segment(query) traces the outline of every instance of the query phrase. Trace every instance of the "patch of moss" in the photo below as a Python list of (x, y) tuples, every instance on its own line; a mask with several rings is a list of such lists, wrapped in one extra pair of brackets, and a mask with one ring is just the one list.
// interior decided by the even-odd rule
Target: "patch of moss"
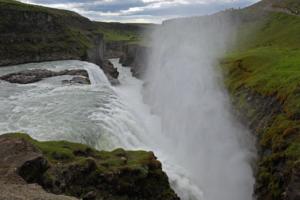
[[(284, 13), (272, 12), (247, 21), (241, 24), (238, 30), (237, 38), (237, 42), (234, 48), (222, 59), (221, 64), (225, 74), (225, 82), (237, 106), (250, 121), (254, 121), (258, 119), (263, 120), (257, 122), (258, 127), (265, 119), (260, 116), (267, 116), (268, 122), (258, 130), (257, 127), (253, 127), (258, 134), (259, 157), (257, 173), (257, 188), (258, 199), (271, 200), (282, 199), (286, 188), (289, 183), (292, 170), (299, 161), (300, 157), (300, 127), (299, 123), (300, 115), (300, 97), (299, 93), (300, 71), (300, 17)], [(275, 112), (271, 110), (259, 110), (265, 108), (260, 105), (250, 104), (251, 98), (256, 98), (255, 95), (260, 97), (260, 103), (265, 103), (268, 107), (268, 102), (263, 102), (271, 99), (276, 101), (282, 109)], [(292, 6), (288, 1), (280, 1), (287, 3)], [(252, 95), (249, 101), (249, 94)]]
[(155, 158), (152, 152), (138, 151), (126, 151), (123, 149), (117, 149), (111, 152), (105, 151), (98, 151), (86, 145), (78, 143), (73, 143), (65, 141), (45, 141), (43, 142), (32, 139), (29, 135), (21, 133), (13, 133), (11, 134), (7, 134), (8, 137), (17, 138), (21, 138), (27, 140), (43, 153), (49, 161), (53, 163), (62, 162), (69, 163), (74, 162), (78, 162), (78, 164), (84, 164), (87, 157), (93, 157), (100, 160), (97, 163), (101, 169), (108, 169), (112, 171), (116, 171), (122, 168), (145, 170), (145, 166), (149, 164)]
[[(138, 151), (126, 151), (123, 149), (117, 149), (111, 152), (105, 151), (98, 151), (87, 146), (86, 145), (64, 141), (50, 141), (40, 142), (23, 133), (11, 133), (3, 136), (26, 140), (40, 150), (48, 162), (30, 161), (27, 162), (24, 168), (19, 169), (19, 173), (24, 179), (30, 183), (36, 182), (44, 187), (47, 191), (59, 194), (65, 194), (82, 198), (89, 192), (94, 191), (96, 195), (99, 199), (108, 199), (137, 200), (141, 199), (150, 200), (178, 200), (177, 196), (171, 188), (166, 175), (161, 169), (161, 165), (152, 152)], [(40, 163), (50, 163), (41, 169)], [(44, 161), (44, 157), (39, 160)]]

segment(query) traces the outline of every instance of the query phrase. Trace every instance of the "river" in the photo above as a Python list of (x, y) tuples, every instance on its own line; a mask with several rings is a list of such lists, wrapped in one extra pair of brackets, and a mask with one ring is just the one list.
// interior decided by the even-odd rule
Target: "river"
[(27, 64), (0, 68), (0, 75), (30, 69), (49, 69), (59, 71), (65, 69), (87, 69), (91, 81), (91, 85), (68, 85), (62, 84), (62, 80), (70, 79), (70, 76), (64, 76), (49, 78), (39, 82), (31, 84), (23, 85), (0, 82), (0, 127), (1, 133), (18, 132), (22, 132), (27, 133), (36, 139), (44, 141), (51, 140), (65, 140), (74, 142), (78, 142), (90, 145), (99, 150), (111, 150), (115, 148), (121, 147), (135, 150), (140, 149), (154, 151), (163, 164), (164, 169), (170, 178), (170, 181), (173, 187), (182, 198), (188, 200), (198, 200), (202, 199), (202, 193), (199, 187), (192, 183), (190, 175), (176, 160), (176, 156), (166, 153), (162, 147), (166, 145), (172, 145), (169, 139), (162, 134), (161, 123), (160, 117), (152, 114), (149, 106), (144, 103), (142, 94), (143, 88), (143, 81), (137, 79), (132, 76), (129, 68), (122, 67), (118, 62), (118, 59), (113, 59), (112, 62), (118, 69), (120, 73), (120, 78), (121, 85), (112, 87), (103, 72), (99, 67), (91, 63), (79, 61), (61, 61)]

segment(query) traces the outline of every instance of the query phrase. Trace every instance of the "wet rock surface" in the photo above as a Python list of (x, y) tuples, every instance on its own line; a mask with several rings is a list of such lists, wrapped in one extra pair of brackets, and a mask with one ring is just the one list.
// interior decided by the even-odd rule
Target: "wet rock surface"
[[(285, 200), (296, 200), (300, 199), (300, 164), (294, 161), (296, 158), (291, 158), (285, 150), (289, 144), (293, 139), (299, 133), (299, 129), (289, 128), (284, 131), (280, 139), (274, 140), (270, 143), (268, 140), (271, 134), (275, 134), (270, 131), (280, 131), (281, 127), (277, 125), (276, 116), (282, 115), (284, 114), (283, 103), (278, 100), (276, 96), (268, 95), (270, 96), (263, 95), (244, 87), (240, 87), (232, 96), (232, 102), (236, 109), (236, 116), (246, 125), (247, 125), (258, 138), (257, 151), (258, 149), (258, 158), (255, 174), (257, 180), (255, 186), (255, 195), (258, 200), (284, 199)], [(277, 127), (274, 130), (273, 126)]]
[[(60, 195), (56, 195), (48, 193), (40, 186), (37, 184), (27, 184), (23, 178), (18, 174), (19, 170), (24, 166), (29, 166), (25, 163), (32, 161), (34, 164), (34, 168), (33, 172), (42, 172), (40, 166), (40, 161), (43, 160), (42, 153), (31, 144), (24, 140), (19, 138), (9, 138), (4, 136), (0, 136), (0, 196), (0, 200), (29, 200), (33, 199), (38, 200), (76, 200), (76, 198)], [(41, 166), (47, 166), (46, 164)], [(36, 177), (37, 173), (34, 177)]]
[(109, 60), (105, 60), (102, 65), (102, 69), (106, 75), (108, 79), (112, 85), (116, 85), (120, 84), (119, 80), (118, 79), (119, 74), (118, 70), (114, 66)]
[(78, 69), (74, 70), (65, 70), (57, 72), (45, 69), (36, 69), (32, 70), (27, 70), (19, 72), (8, 74), (0, 77), (0, 80), (6, 81), (12, 83), (25, 84), (34, 83), (42, 80), (46, 78), (51, 78), (51, 77), (68, 75), (75, 76), (72, 80), (68, 81), (68, 83), (91, 84), (90, 83), (90, 82), (88, 74), (85, 70)]
[(88, 78), (84, 76), (76, 76), (74, 77), (70, 80), (63, 80), (62, 83), (65, 84), (72, 84), (70, 85), (77, 84), (90, 84), (90, 82), (89, 78)]
[(131, 71), (134, 76), (138, 78), (141, 78), (145, 72), (146, 71), (147, 63), (147, 54), (148, 56), (150, 52), (150, 48), (134, 44), (132, 45), (130, 45), (124, 46), (123, 53), (122, 57), (120, 58), (120, 62), (123, 66), (127, 66), (131, 67)]
[(73, 200), (77, 198), (66, 197), (62, 195), (67, 194), (81, 199), (92, 200), (180, 200), (170, 187), (167, 175), (162, 170), (161, 164), (156, 158), (152, 152), (136, 151), (127, 151), (120, 149), (111, 152), (97, 151), (85, 145), (66, 142), (39, 142), (30, 138), (27, 134), (9, 134), (0, 136), (0, 146), (5, 148), (0, 148), (0, 199), (18, 199), (16, 200), (35, 199)]

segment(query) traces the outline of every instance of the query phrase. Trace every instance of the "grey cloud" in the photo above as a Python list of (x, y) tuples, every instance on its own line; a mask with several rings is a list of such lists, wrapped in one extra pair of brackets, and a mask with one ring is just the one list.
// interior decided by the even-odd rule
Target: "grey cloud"
[(133, 0), (113, 0), (109, 1), (105, 0), (20, 0), (24, 2), (29, 2), (42, 5), (73, 10), (93, 20), (104, 21), (117, 21), (126, 22), (130, 21), (134, 22), (138, 21), (153, 22), (157, 22), (174, 17), (182, 17), (208, 14), (229, 8), (235, 7), (243, 7), (259, 0), (235, 0), (231, 1), (225, 0), (214, 1), (208, 0), (204, 3), (196, 0), (186, 0), (185, 3), (178, 4), (179, 0), (157, 0), (153, 1)]

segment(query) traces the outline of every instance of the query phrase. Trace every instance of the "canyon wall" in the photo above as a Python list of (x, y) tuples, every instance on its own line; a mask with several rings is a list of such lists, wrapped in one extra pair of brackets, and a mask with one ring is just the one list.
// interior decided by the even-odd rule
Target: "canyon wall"
[(24, 4), (13, 1), (0, 1), (0, 26), (1, 30), (0, 35), (0, 66), (14, 65), (33, 62), (51, 61), (60, 60), (81, 60), (91, 62), (101, 66), (110, 79), (116, 79), (118, 76), (117, 70), (106, 62), (104, 56), (104, 38), (97, 24), (84, 17), (74, 12)]

